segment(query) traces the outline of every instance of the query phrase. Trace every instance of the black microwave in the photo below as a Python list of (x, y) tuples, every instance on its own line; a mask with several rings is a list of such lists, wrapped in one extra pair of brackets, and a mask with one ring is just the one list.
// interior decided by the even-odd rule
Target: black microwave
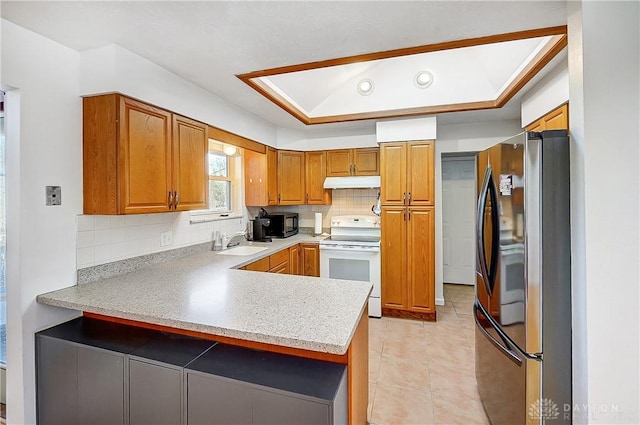
[(286, 238), (298, 234), (298, 213), (291, 213), (287, 212), (285, 213), (271, 213), (263, 217), (270, 219), (270, 224), (266, 229), (266, 235), (269, 236), (279, 238)]

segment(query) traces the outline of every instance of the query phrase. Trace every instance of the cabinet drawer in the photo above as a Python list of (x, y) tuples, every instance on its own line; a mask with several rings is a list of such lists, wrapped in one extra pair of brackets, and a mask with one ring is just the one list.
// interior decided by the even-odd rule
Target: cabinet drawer
[(286, 274), (290, 274), (289, 265), (288, 261), (286, 262), (281, 264), (274, 267), (269, 270), (269, 273)]
[(245, 270), (256, 271), (261, 271), (265, 272), (269, 270), (270, 266), (270, 260), (269, 256), (249, 264), (244, 268)]
[(274, 254), (269, 257), (269, 268), (272, 269), (279, 265), (288, 261), (289, 257), (289, 250), (285, 249)]

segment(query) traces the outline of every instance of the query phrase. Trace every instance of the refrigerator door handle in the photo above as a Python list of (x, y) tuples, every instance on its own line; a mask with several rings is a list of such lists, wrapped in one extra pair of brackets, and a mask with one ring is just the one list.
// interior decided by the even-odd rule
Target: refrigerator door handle
[[(543, 359), (542, 353), (531, 354), (525, 351), (508, 336), (494, 318), (490, 316), (484, 307), (476, 298), (473, 308), (476, 324), (490, 339), (495, 340), (479, 323), (478, 312), (480, 312), (485, 319), (498, 334), (506, 346), (508, 351), (513, 354), (517, 351), (520, 355), (529, 360), (542, 361)], [(504, 351), (505, 348), (501, 347)]]
[(477, 236), (476, 234), (478, 269), (479, 267), (478, 273), (482, 279), (486, 291), (489, 296), (491, 296), (492, 288), (490, 288), (488, 280), (488, 270), (486, 262), (486, 253), (484, 241), (484, 213), (486, 205), (488, 192), (487, 190), (488, 184), (488, 176), (491, 172), (490, 165), (485, 172), (485, 174), (481, 188), (478, 203), (476, 215), (476, 228)]
[(492, 212), (491, 216), (492, 220), (491, 261), (488, 270), (489, 285), (492, 292), (494, 291), (500, 252), (500, 209), (501, 207), (496, 185), (493, 176), (493, 172), (489, 176), (488, 188), (490, 199), (491, 197)]
[[(488, 295), (491, 297), (494, 289), (498, 262), (499, 248), (499, 214), (498, 197), (491, 166), (489, 165), (486, 169), (478, 202), (476, 221), (476, 229), (477, 255), (479, 272)], [(492, 227), (491, 256), (491, 263), (487, 265), (484, 234), (485, 212), (488, 197), (490, 198), (492, 207), (491, 221)]]
[[(489, 316), (477, 300), (476, 300), (473, 307), (474, 317), (477, 328), (481, 331), (486, 338), (510, 360), (519, 367), (522, 366), (522, 359), (518, 356), (516, 352), (511, 349), (508, 343), (501, 334), (501, 331), (492, 324), (488, 319)], [(504, 344), (502, 344), (488, 332), (480, 322), (479, 313), (483, 315), (485, 320), (487, 320), (501, 338)]]

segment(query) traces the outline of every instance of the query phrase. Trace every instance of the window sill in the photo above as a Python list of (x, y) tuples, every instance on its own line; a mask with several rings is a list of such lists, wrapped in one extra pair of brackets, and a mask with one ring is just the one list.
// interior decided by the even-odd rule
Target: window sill
[(243, 218), (243, 214), (233, 213), (235, 212), (222, 213), (203, 210), (199, 211), (195, 211), (191, 212), (190, 220), (190, 224), (193, 224), (207, 222), (227, 220), (234, 219)]

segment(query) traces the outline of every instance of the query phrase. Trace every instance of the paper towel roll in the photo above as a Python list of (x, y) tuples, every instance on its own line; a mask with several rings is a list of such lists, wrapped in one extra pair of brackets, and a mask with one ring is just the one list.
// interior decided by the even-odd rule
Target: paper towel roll
[(322, 213), (315, 213), (314, 233), (316, 235), (318, 235), (322, 233)]

